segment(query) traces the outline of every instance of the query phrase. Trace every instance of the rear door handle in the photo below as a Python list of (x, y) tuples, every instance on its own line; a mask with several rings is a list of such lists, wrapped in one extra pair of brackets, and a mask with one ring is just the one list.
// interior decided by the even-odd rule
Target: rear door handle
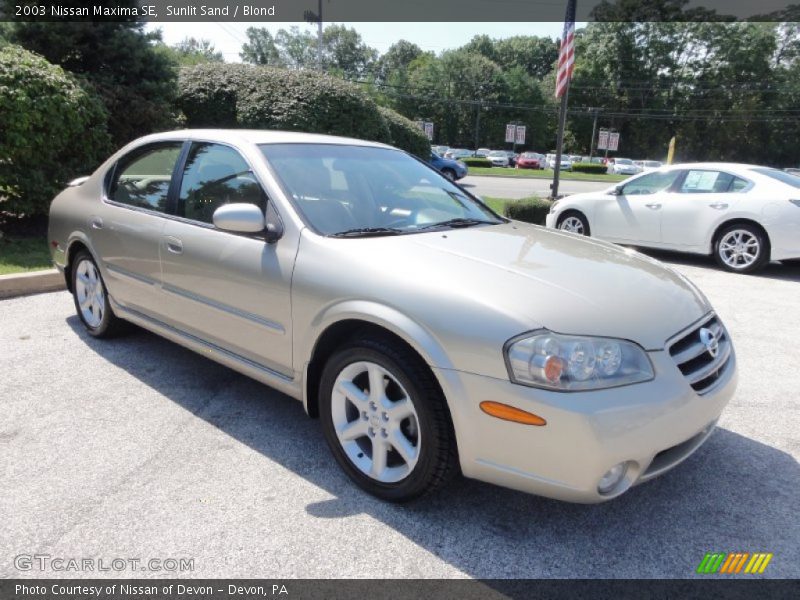
[(90, 223), (92, 228), (94, 229), (98, 229), (98, 230), (103, 228), (103, 222), (102, 218), (98, 217), (92, 217)]
[(657, 203), (650, 203), (645, 205), (647, 207), (654, 210), (659, 209), (661, 208), (661, 204)]
[(727, 203), (717, 202), (718, 203), (713, 203), (709, 205), (712, 208), (720, 210), (728, 208), (729, 205)]
[(183, 250), (183, 246), (181, 240), (172, 236), (165, 236), (165, 244), (167, 249), (170, 253), (177, 254), (182, 254)]

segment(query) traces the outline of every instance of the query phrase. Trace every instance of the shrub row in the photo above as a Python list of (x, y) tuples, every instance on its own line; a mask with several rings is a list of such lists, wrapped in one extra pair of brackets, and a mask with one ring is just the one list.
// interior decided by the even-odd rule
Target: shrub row
[(551, 202), (537, 197), (534, 197), (506, 203), (504, 207), (504, 215), (511, 219), (522, 221), (539, 225), (544, 225), (546, 216), (549, 212), (551, 206)]
[(389, 143), (426, 159), (430, 151), (429, 141), (414, 123), (390, 109), (382, 109), (357, 86), (337, 78), (306, 70), (296, 71), (268, 67), (240, 64), (206, 63), (183, 69), (179, 75), (177, 104), (184, 116), (188, 127), (237, 127), (311, 132), (351, 137)]
[(595, 174), (606, 174), (608, 169), (607, 165), (594, 163), (572, 163), (572, 170), (575, 172), (579, 172)]
[(458, 160), (460, 160), (470, 167), (478, 167), (489, 168), (493, 166), (490, 160), (486, 158), (478, 157), (467, 157)]
[(72, 178), (91, 172), (110, 150), (110, 139), (105, 126), (107, 115), (102, 103), (92, 91), (83, 87), (75, 78), (38, 55), (13, 45), (6, 45), (0, 51), (0, 211), (22, 217), (48, 213), (50, 199)]

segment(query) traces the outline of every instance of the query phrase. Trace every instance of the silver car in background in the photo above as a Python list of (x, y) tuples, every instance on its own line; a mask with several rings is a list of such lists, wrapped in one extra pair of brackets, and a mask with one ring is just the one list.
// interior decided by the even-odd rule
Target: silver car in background
[(367, 491), (387, 500), (405, 501), (442, 486), (454, 473), (537, 494), (586, 504), (611, 499), (681, 463), (707, 439), (736, 385), (735, 357), (730, 336), (702, 293), (680, 274), (640, 254), (610, 244), (504, 219), (421, 161), (391, 147), (358, 140), (272, 131), (189, 130), (147, 136), (124, 147), (88, 177), (77, 180), (55, 198), (51, 206), (49, 238), (56, 266), (64, 272), (79, 317), (90, 336), (111, 337), (132, 322), (301, 400), (308, 414), (320, 418), (327, 443), (344, 472)]

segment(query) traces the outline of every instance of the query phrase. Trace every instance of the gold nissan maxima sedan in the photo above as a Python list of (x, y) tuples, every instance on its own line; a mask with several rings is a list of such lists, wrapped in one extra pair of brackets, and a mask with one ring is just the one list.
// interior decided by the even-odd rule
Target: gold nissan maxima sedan
[(92, 175), (73, 182), (51, 202), (49, 238), (55, 264), (62, 270), (87, 333), (105, 339), (133, 322), (302, 401), (309, 416), (320, 418), (325, 438), (340, 467), (361, 487), (384, 500), (405, 501), (442, 486), (454, 473), (548, 497), (588, 504), (607, 500), (674, 467), (695, 451), (711, 434), (736, 385), (735, 356), (730, 336), (702, 293), (679, 273), (635, 252), (603, 242), (505, 219), (424, 163), (393, 147), (359, 140), (289, 132), (233, 130), (186, 130), (147, 136), (118, 151)]

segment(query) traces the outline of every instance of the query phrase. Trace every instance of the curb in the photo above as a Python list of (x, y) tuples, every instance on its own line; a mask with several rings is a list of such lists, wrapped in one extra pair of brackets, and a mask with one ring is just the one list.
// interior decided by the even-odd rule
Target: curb
[[(544, 177), (536, 177), (528, 176), (530, 177), (509, 175), (493, 175), (488, 173), (484, 174), (467, 173), (467, 176), (480, 177), (491, 177), (499, 179), (530, 180), (537, 180), (552, 181), (552, 178)], [(563, 177), (559, 180), (562, 182), (568, 181), (573, 182), (598, 183), (608, 183), (612, 185), (617, 183), (621, 183), (622, 180), (618, 181), (613, 181), (589, 179), (581, 179), (563, 178)]]
[(0, 275), (0, 299), (4, 299), (27, 295), (35, 294), (66, 289), (65, 281), (63, 274), (56, 269), (46, 270), (5, 275)]

